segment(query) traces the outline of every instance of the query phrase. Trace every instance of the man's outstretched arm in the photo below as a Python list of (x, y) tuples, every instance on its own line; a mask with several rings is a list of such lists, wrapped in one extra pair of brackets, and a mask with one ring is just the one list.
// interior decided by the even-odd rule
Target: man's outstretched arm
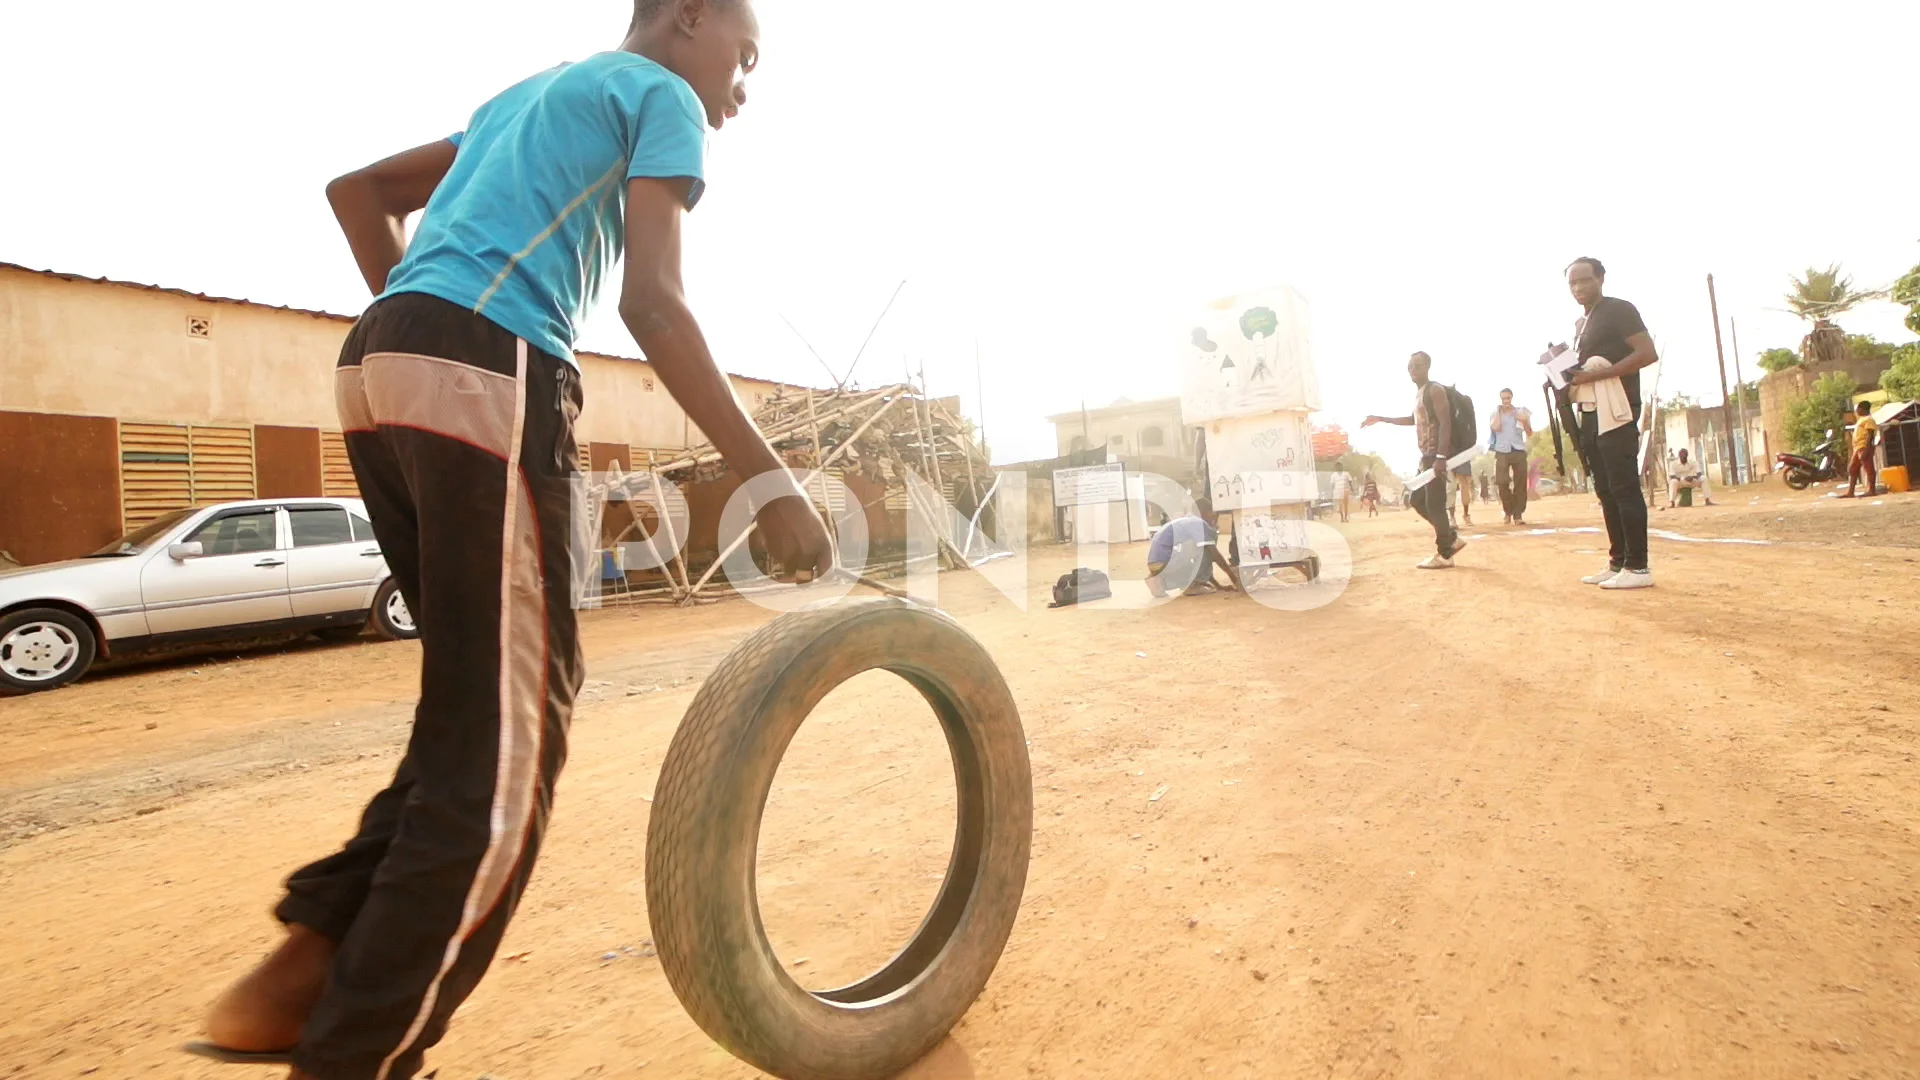
[(423, 209), (454, 161), (456, 148), (452, 141), (444, 140), (402, 152), (331, 181), (325, 191), (367, 285), (377, 295), (385, 290), (388, 277), (404, 256), (406, 244), (405, 221), (411, 213)]
[(730, 468), (747, 478), (774, 471), (788, 478), (794, 497), (780, 497), (766, 504), (759, 517), (772, 551), (788, 569), (823, 573), (831, 567), (832, 547), (823, 522), (735, 397), (730, 382), (718, 366), (685, 299), (681, 273), (681, 224), (686, 205), (688, 180), (639, 177), (629, 181), (626, 215), (626, 269), (618, 308), (623, 320), (671, 395), (725, 458)]

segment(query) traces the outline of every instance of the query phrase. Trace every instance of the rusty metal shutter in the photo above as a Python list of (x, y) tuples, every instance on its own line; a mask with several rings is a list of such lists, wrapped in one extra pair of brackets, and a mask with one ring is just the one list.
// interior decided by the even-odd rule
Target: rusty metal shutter
[(131, 532), (167, 512), (193, 504), (189, 428), (182, 426), (122, 422), (120, 426), (121, 476), (121, 495), (123, 527)]
[(321, 443), (322, 477), (323, 496), (333, 498), (359, 498), (359, 492), (347, 453), (343, 434), (339, 432), (322, 431), (320, 435)]
[(253, 432), (251, 428), (196, 427), (190, 427), (191, 473), (193, 502), (202, 505), (255, 498), (255, 486)]

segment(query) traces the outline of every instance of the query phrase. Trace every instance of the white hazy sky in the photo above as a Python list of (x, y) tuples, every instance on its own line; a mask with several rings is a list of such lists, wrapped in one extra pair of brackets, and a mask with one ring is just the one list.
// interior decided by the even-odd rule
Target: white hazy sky
[[(1838, 260), (1864, 285), (1883, 285), (1920, 260), (1920, 157), (1912, 79), (1920, 3), (1279, 3), (1275, 2), (935, 4), (882, 0), (763, 0), (763, 60), (742, 116), (711, 140), (710, 191), (688, 225), (688, 289), (723, 365), (743, 373), (817, 384), (823, 371), (779, 319), (784, 314), (842, 371), (897, 282), (908, 282), (854, 377), (868, 386), (899, 377), (906, 357), (978, 416), (973, 350), (980, 343), (988, 434), (1000, 461), (1051, 454), (1050, 413), (1177, 392), (1174, 358), (1191, 310), (1210, 297), (1288, 281), (1313, 304), (1326, 421), (1354, 428), (1366, 412), (1406, 412), (1405, 356), (1418, 348), (1483, 404), (1507, 383), (1538, 399), (1532, 358), (1573, 319), (1560, 268), (1581, 253), (1607, 261), (1610, 291), (1639, 303), (1667, 357), (1662, 388), (1719, 400), (1705, 275), (1716, 274), (1722, 317), (1737, 319), (1746, 360), (1804, 332), (1778, 300), (1790, 272)], [(326, 4), (217, 0), (7, 3), (0, 14), (0, 260), (353, 314), (367, 299), (320, 192), (330, 176), (458, 129), (481, 101), (530, 72), (619, 43), (628, 0), (334, 0)], [(1897, 309), (1881, 303), (1841, 320), (1848, 329), (1906, 341)], [(582, 347), (634, 354), (610, 303), (591, 322)], [(1375, 428), (1355, 442), (1410, 467), (1411, 435)]]

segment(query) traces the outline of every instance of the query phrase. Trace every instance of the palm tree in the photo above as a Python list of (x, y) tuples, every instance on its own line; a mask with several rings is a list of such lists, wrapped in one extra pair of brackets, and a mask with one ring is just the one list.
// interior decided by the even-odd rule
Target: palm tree
[(1809, 267), (1803, 276), (1790, 278), (1791, 290), (1784, 298), (1794, 313), (1813, 323), (1812, 330), (1803, 341), (1802, 354), (1808, 363), (1841, 362), (1847, 358), (1847, 343), (1845, 333), (1830, 320), (1869, 298), (1867, 294), (1854, 290), (1852, 278), (1843, 275), (1837, 262), (1822, 270)]

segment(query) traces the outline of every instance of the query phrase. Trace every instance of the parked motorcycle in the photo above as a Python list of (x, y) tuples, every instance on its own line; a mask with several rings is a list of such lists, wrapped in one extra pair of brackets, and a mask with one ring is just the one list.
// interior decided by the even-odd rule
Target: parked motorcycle
[(1828, 429), (1826, 441), (1816, 447), (1811, 457), (1789, 453), (1776, 454), (1775, 471), (1782, 473), (1785, 483), (1794, 490), (1803, 490), (1814, 483), (1837, 479), (1844, 474), (1838, 448), (1840, 440), (1833, 429)]

